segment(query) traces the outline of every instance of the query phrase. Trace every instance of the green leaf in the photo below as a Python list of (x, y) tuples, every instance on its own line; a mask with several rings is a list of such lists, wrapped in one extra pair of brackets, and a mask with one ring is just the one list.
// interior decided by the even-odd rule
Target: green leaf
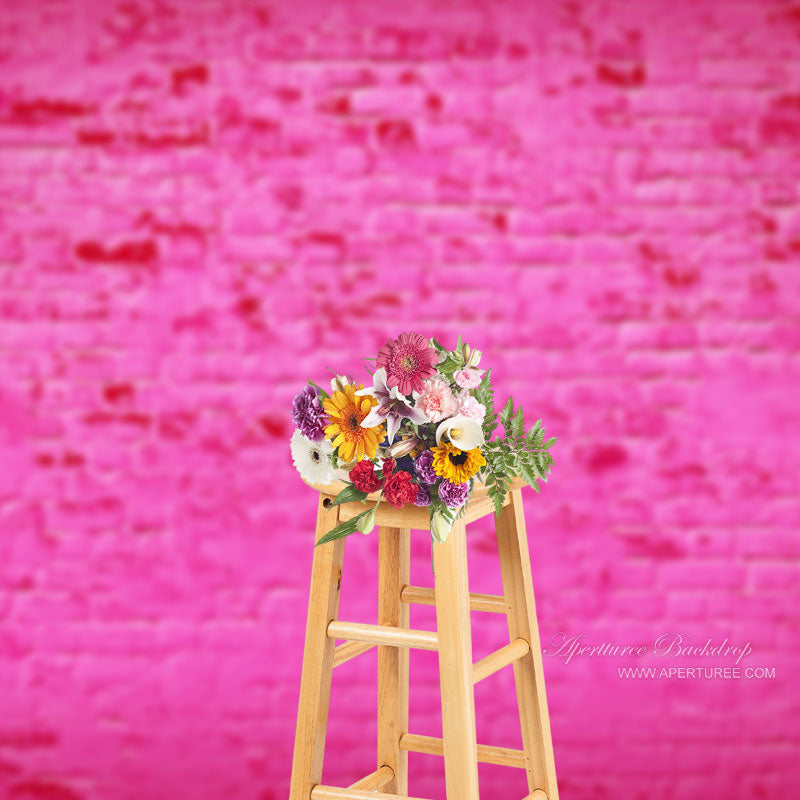
[(513, 413), (514, 408), (513, 401), (513, 397), (509, 397), (507, 401), (500, 414), (500, 421), (503, 423), (504, 427), (507, 425), (510, 418)]
[(520, 475), (526, 482), (529, 485), (533, 488), (538, 488), (536, 484), (537, 478), (535, 473), (529, 464), (523, 462), (520, 468)]
[(497, 415), (494, 406), (494, 393), (491, 383), (491, 367), (484, 374), (480, 384), (474, 391), (474, 395), (479, 402), (483, 405), (486, 410), (486, 414), (482, 426), (484, 437), (488, 443), (497, 426)]
[(495, 486), (491, 492), (489, 493), (494, 505), (495, 514), (501, 514), (506, 493), (505, 489), (499, 486)]
[(549, 449), (552, 445), (556, 443), (557, 439), (557, 437), (552, 437), (546, 441), (544, 444), (544, 448)]
[(516, 437), (520, 437), (524, 436), (524, 423), (523, 410), (520, 406), (517, 410), (511, 422), (512, 433)]
[(320, 392), (320, 396), (324, 399), (328, 398), (329, 394), (319, 385), (313, 381), (309, 379), (308, 384), (314, 387)]
[(345, 488), (341, 490), (334, 500), (331, 502), (331, 506), (335, 506), (344, 503), (354, 501), (362, 501), (367, 497), (367, 493), (357, 489), (353, 484), (348, 484)]
[(369, 514), (374, 513), (374, 509), (370, 508), (357, 516), (338, 525), (319, 539), (315, 546), (319, 546), (349, 535), (357, 530), (361, 518)]
[(446, 359), (437, 366), (438, 371), (449, 376), (456, 371), (461, 368), (462, 364), (451, 355), (448, 355)]

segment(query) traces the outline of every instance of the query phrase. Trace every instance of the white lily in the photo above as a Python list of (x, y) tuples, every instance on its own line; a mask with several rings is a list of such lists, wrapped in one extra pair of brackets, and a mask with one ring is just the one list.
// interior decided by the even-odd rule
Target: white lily
[(481, 424), (475, 420), (461, 415), (457, 415), (441, 422), (436, 431), (436, 442), (438, 446), (446, 433), (450, 442), (457, 448), (465, 451), (473, 449), (485, 443)]
[(421, 424), (428, 421), (423, 412), (411, 405), (408, 399), (398, 391), (397, 387), (388, 388), (386, 368), (381, 367), (373, 374), (373, 386), (354, 392), (359, 396), (372, 396), (376, 398), (378, 403), (362, 421), (361, 426), (366, 428), (378, 426), (385, 421), (387, 425), (387, 435), (390, 446), (404, 418), (416, 424)]
[(415, 449), (423, 445), (423, 443), (416, 435), (407, 435), (398, 442), (397, 442), (390, 447), (390, 456), (393, 458), (399, 458), (409, 454)]

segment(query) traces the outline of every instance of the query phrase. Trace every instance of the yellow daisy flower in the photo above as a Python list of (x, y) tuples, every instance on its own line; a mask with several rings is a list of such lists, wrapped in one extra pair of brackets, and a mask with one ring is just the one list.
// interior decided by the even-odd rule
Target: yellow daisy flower
[(349, 462), (362, 459), (365, 455), (371, 459), (375, 457), (378, 444), (384, 439), (384, 424), (368, 428), (361, 427), (361, 423), (378, 401), (372, 396), (356, 396), (355, 392), (362, 389), (363, 385), (347, 384), (340, 390), (334, 391), (329, 398), (323, 399), (323, 407), (331, 420), (324, 430), (325, 437), (332, 440), (332, 446), (337, 449), (340, 462)]
[(479, 471), (486, 463), (479, 447), (468, 450), (462, 450), (449, 443), (442, 443), (441, 445), (432, 448), (433, 458), (432, 467), (436, 474), (456, 484), (464, 483)]

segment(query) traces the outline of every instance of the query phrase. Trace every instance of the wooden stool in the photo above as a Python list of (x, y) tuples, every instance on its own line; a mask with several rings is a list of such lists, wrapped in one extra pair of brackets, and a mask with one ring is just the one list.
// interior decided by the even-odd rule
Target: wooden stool
[[(457, 521), (446, 542), (433, 544), (434, 589), (410, 586), (410, 529), (429, 529), (428, 509), (408, 506), (398, 511), (383, 501), (378, 504), (375, 523), (379, 526), (379, 625), (359, 624), (337, 620), (345, 538), (316, 547), (314, 554), (290, 792), (290, 800), (408, 800), (408, 751), (444, 755), (447, 800), (478, 800), (478, 761), (526, 769), (529, 793), (524, 800), (557, 800), (558, 793), (521, 492), (518, 481), (508, 494), (496, 524), (504, 597), (468, 592), (466, 525), (494, 511), (483, 485), (475, 485), (466, 513)], [(321, 785), (332, 669), (377, 645), (378, 649), (378, 721), (377, 770), (346, 788)], [(509, 664), (513, 664), (524, 750), (477, 745), (473, 685)], [(408, 733), (409, 651), (411, 647), (439, 651), (443, 739)], [(473, 665), (470, 609), (506, 614), (511, 642)], [(374, 504), (378, 495), (370, 495), (367, 506), (357, 502), (331, 506), (332, 500), (344, 484), (316, 487), (320, 492), (315, 539)], [(436, 605), (437, 631), (409, 630), (409, 603)], [(335, 639), (347, 641), (334, 647)]]

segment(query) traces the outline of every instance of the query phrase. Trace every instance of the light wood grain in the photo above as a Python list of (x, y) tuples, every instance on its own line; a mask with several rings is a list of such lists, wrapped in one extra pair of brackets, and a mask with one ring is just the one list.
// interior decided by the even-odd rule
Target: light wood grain
[[(473, 491), (463, 518), (465, 524), (469, 524), (495, 512), (494, 502), (488, 495), (482, 494), (475, 496)], [(503, 504), (507, 505), (509, 501), (509, 494), (507, 494)]]
[(333, 668), (337, 667), (360, 655), (373, 649), (377, 645), (361, 642), (346, 642), (335, 647), (334, 651)]
[(518, 638), (507, 645), (492, 653), (474, 664), (473, 671), (473, 682), (477, 683), (516, 661), (529, 653), (530, 649), (528, 642), (524, 639)]
[(348, 788), (357, 790), (372, 791), (382, 790), (394, 780), (395, 774), (393, 770), (387, 765), (383, 765), (373, 772), (353, 784)]
[(429, 529), (429, 509), (412, 505), (408, 505), (396, 510), (384, 500), (379, 503), (369, 501), (364, 503), (356, 501), (340, 504), (340, 521), (347, 521), (371, 508), (376, 508), (375, 519), (375, 524), (379, 526), (423, 530)]
[[(471, 611), (472, 610), (494, 613), (507, 614), (507, 609), (504, 597), (496, 595), (476, 593), (469, 593)], [(404, 603), (430, 605), (435, 605), (435, 594), (432, 588), (413, 586), (404, 586), (401, 592), (401, 598)]]
[(549, 800), (558, 800), (558, 792), (538, 626), (535, 607), (532, 578), (521, 491), (512, 491), (511, 501), (495, 519), (504, 592), (509, 609), (508, 618), (509, 633), (512, 640), (519, 638), (526, 640), (531, 647), (528, 654), (514, 662), (514, 673), (522, 732), (523, 748), (527, 757), (527, 777), (529, 792), (542, 788)]
[(442, 710), (443, 747), (447, 798), (454, 800), (479, 800), (475, 711), (472, 675), (472, 652), (467, 561), (466, 533), (463, 521), (457, 520), (446, 541), (433, 545), (436, 610), (439, 641), (439, 664)]
[[(377, 716), (378, 721), (377, 760), (378, 766), (387, 765), (393, 770), (393, 779), (387, 784), (386, 791), (403, 795), (408, 793), (408, 754), (399, 748), (400, 737), (407, 732), (409, 699), (409, 648), (380, 645), (378, 649), (378, 683)], [(401, 601), (401, 589), (410, 580), (410, 530), (406, 528), (379, 527), (379, 582), (378, 621), (382, 627), (409, 629), (409, 606)]]
[(416, 798), (400, 795), (347, 788), (340, 788), (321, 785), (316, 785), (310, 793), (311, 800), (424, 800), (421, 798)]
[[(326, 636), (327, 627), (338, 613), (340, 586), (344, 549), (344, 538), (314, 548), (296, 733), (289, 800), (308, 800), (313, 786), (321, 781), (335, 643)], [(323, 504), (324, 496), (319, 497), (315, 542), (336, 525), (338, 520), (337, 508), (328, 509)]]
[[(523, 751), (517, 749), (477, 744), (477, 758), (478, 762), (525, 769), (525, 755)], [(400, 738), (400, 748), (412, 752), (443, 756), (444, 751), (442, 738), (412, 734), (408, 734)]]
[(410, 630), (401, 628), (342, 621), (330, 622), (327, 631), (327, 636), (331, 639), (343, 639), (362, 642), (366, 642), (378, 645), (390, 645), (396, 647), (410, 647), (427, 650), (438, 650), (438, 639), (436, 631)]
[[(517, 480), (496, 522), (504, 596), (468, 593), (466, 523), (494, 510), (483, 486), (477, 487), (466, 513), (455, 525), (447, 541), (433, 546), (434, 589), (409, 585), (410, 528), (428, 529), (427, 508), (392, 509), (385, 501), (378, 504), (379, 540), (379, 625), (370, 625), (337, 620), (344, 538), (315, 549), (297, 725), (289, 800), (408, 800), (408, 751), (444, 756), (447, 800), (479, 800), (477, 762), (525, 768), (529, 794), (524, 800), (559, 800), (531, 573), (520, 487)], [(377, 769), (346, 789), (320, 784), (327, 721), (332, 668), (378, 645), (378, 738)], [(524, 750), (476, 744), (474, 684), (509, 664), (513, 664)], [(408, 651), (410, 647), (439, 651), (443, 738), (408, 734)], [(511, 642), (472, 665), (470, 609), (506, 614)], [(360, 502), (331, 507), (330, 500), (345, 484), (320, 487), (316, 538), (366, 508)], [(436, 605), (437, 632), (409, 629), (409, 603)], [(335, 648), (334, 640), (347, 640)]]

